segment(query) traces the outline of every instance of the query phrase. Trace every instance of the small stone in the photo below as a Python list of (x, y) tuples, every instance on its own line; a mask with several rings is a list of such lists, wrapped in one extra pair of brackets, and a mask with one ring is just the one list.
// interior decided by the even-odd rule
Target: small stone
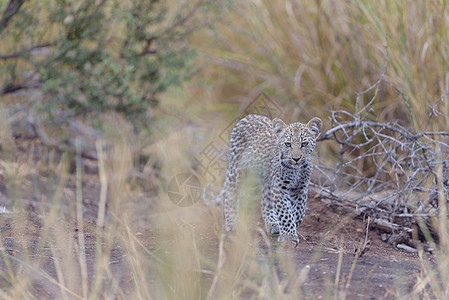
[(407, 245), (403, 244), (398, 244), (397, 247), (398, 248), (410, 253), (414, 253), (418, 252), (418, 250)]

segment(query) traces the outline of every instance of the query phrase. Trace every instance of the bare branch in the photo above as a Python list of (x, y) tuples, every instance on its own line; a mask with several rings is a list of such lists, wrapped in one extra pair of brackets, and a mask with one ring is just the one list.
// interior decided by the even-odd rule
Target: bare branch
[(18, 13), (22, 5), (24, 4), (25, 0), (10, 0), (3, 15), (1, 20), (0, 21), (0, 33), (5, 29), (12, 18), (12, 17)]
[(175, 29), (180, 26), (182, 26), (186, 23), (195, 15), (198, 10), (203, 4), (206, 1), (204, 0), (198, 0), (192, 7), (189, 12), (186, 13), (183, 17), (178, 20), (171, 26), (164, 30), (160, 35), (161, 36), (173, 31)]
[(29, 89), (39, 88), (41, 87), (41, 83), (37, 82), (22, 82), (24, 83), (14, 84), (8, 84), (4, 86), (0, 89), (0, 95), (3, 95), (13, 93), (20, 90)]
[(15, 52), (10, 54), (0, 55), (0, 60), (15, 59), (17, 58), (26, 56), (29, 53), (35, 50), (48, 47), (54, 46), (57, 43), (45, 43), (37, 45)]
[[(397, 88), (385, 79), (388, 62), (386, 62), (380, 77), (375, 83), (356, 96), (354, 111), (331, 111), (331, 121), (332, 127), (319, 137), (317, 141), (335, 140), (339, 146), (337, 161), (334, 166), (317, 164), (318, 180), (313, 186), (326, 199), (331, 199), (331, 203), (340, 209), (344, 207), (353, 214), (372, 217), (376, 226), (383, 230), (410, 232), (410, 223), (403, 223), (406, 216), (427, 218), (438, 214), (439, 201), (444, 198), (449, 203), (449, 131), (427, 131), (433, 121), (448, 117), (442, 112), (445, 108), (444, 102), (449, 93), (445, 93), (431, 105), (424, 129), (420, 131), (412, 125), (406, 127), (394, 122), (385, 122), (375, 118), (374, 105), (383, 82), (387, 83), (400, 93), (403, 101), (399, 103), (413, 117), (411, 108), (406, 96)], [(365, 105), (361, 98), (369, 92), (373, 92)], [(441, 167), (444, 176), (438, 175)], [(398, 224), (395, 218), (403, 219)]]

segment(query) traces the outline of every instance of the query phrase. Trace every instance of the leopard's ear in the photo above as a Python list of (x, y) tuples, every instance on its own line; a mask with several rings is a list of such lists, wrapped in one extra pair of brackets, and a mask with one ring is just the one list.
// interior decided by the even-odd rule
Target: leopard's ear
[(321, 131), (322, 123), (321, 119), (317, 117), (313, 117), (307, 124), (307, 125), (309, 128), (312, 135), (316, 138), (318, 137)]
[(272, 120), (273, 125), (274, 129), (274, 131), (278, 134), (282, 132), (287, 126), (281, 119), (276, 118)]

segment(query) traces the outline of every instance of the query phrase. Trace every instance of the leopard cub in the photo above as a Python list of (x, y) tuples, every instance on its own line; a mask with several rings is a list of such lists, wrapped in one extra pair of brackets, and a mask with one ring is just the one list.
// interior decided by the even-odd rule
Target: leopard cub
[(273, 234), (279, 233), (278, 242), (291, 241), (298, 243), (297, 229), (304, 219), (308, 192), (308, 187), (313, 168), (311, 160), (311, 155), (316, 145), (316, 140), (320, 133), (323, 122), (318, 118), (312, 118), (306, 125), (298, 122), (287, 125), (281, 120), (276, 118), (272, 120), (264, 116), (256, 115), (248, 115), (237, 123), (231, 134), (230, 142), (229, 165), (224, 185), (218, 200), (224, 203), (225, 226), (227, 231), (233, 230), (238, 219), (239, 189), (241, 182), (242, 171), (249, 168), (256, 167), (261, 178), (262, 198), (261, 205), (262, 215), (267, 231)]

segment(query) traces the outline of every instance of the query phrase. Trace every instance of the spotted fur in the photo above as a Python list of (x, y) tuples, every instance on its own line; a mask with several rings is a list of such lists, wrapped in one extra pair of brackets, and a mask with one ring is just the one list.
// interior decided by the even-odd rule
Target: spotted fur
[(313, 168), (310, 157), (316, 145), (316, 139), (320, 133), (322, 123), (319, 118), (314, 118), (306, 124), (294, 123), (287, 126), (282, 120), (276, 118), (272, 120), (264, 116), (254, 115), (248, 115), (237, 123), (231, 134), (230, 145), (229, 165), (225, 182), (219, 197), (224, 204), (225, 225), (227, 231), (233, 231), (238, 220), (239, 190), (241, 182), (242, 170), (249, 168), (256, 167), (259, 171), (261, 178), (262, 193), (261, 210), (267, 231), (273, 234), (279, 233), (278, 241), (291, 241), (298, 242), (297, 229), (304, 219), (310, 179)]

